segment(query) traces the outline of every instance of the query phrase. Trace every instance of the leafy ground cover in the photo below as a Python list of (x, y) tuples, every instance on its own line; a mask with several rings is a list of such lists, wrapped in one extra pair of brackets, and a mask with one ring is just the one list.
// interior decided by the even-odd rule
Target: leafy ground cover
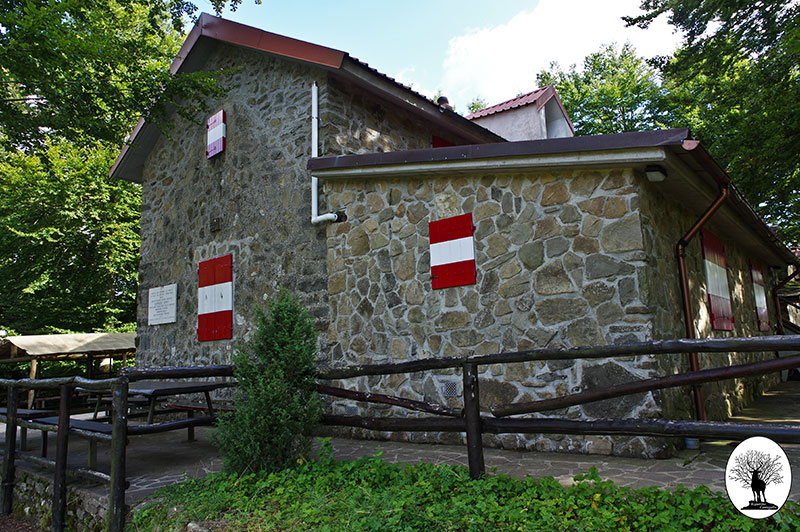
[(383, 532), (430, 531), (704, 531), (794, 531), (800, 529), (800, 504), (791, 501), (772, 517), (758, 521), (740, 515), (729, 502), (726, 495), (701, 487), (691, 490), (680, 487), (672, 490), (652, 488), (634, 490), (600, 479), (595, 469), (577, 477), (574, 486), (563, 487), (551, 477), (516, 479), (496, 473), (472, 482), (466, 468), (431, 464), (408, 465), (388, 464), (378, 456), (352, 461), (335, 461), (324, 445), (321, 459), (313, 461), (300, 460), (297, 467), (269, 474), (235, 475), (225, 472), (162, 489), (137, 509), (130, 522), (129, 530), (135, 532), (184, 530), (189, 521), (200, 522), (214, 531), (379, 531)]

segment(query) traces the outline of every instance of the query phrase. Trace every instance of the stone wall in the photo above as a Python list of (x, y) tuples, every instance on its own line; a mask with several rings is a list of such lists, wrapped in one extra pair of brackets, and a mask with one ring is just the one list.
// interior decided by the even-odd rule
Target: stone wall
[[(52, 522), (52, 506), (53, 496), (52, 473), (42, 474), (31, 471), (21, 471), (17, 470), (13, 494), (13, 512), (14, 516), (44, 530), (50, 529)], [(81, 488), (70, 482), (67, 492), (66, 529), (71, 531), (90, 532), (101, 532), (107, 529), (108, 498), (97, 495), (91, 490)]]
[[(328, 332), (332, 366), (471, 354), (483, 354), (537, 347), (596, 345), (652, 339), (653, 315), (642, 296), (648, 265), (639, 212), (640, 181), (628, 169), (504, 175), (473, 174), (422, 179), (403, 178), (365, 181), (338, 180), (325, 183), (331, 209), (347, 211), (349, 222), (328, 227), (328, 286), (331, 322)], [(605, 385), (658, 375), (658, 365), (648, 356), (617, 361), (560, 361), (483, 366), (480, 385), (483, 409), (493, 404), (548, 398)], [(431, 290), (428, 222), (465, 213), (473, 213), (478, 284), (437, 290)], [(507, 447), (656, 456), (665, 450), (665, 443), (638, 438), (535, 436), (504, 435), (493, 442)], [(460, 406), (461, 377), (454, 372), (356, 378), (344, 384), (371, 391), (384, 390), (410, 398)], [(633, 396), (574, 407), (554, 413), (572, 418), (625, 417), (654, 417), (661, 411), (652, 394)], [(460, 440), (460, 435), (411, 434), (410, 439), (445, 441)], [(387, 408), (361, 408), (361, 413), (386, 413)], [(352, 415), (356, 404), (341, 406)]]
[[(653, 329), (654, 339), (665, 339), (685, 337), (685, 331), (675, 249), (676, 244), (699, 218), (699, 214), (689, 212), (678, 203), (665, 197), (654, 184), (642, 180), (643, 190), (641, 208), (648, 259), (651, 265), (642, 284), (647, 289), (642, 293), (653, 312), (654, 325)], [(723, 240), (732, 307), (735, 320), (733, 331), (712, 330), (707, 301), (706, 280), (700, 235), (696, 236), (685, 249), (692, 308), (695, 319), (695, 331), (698, 338), (766, 335), (775, 333), (759, 331), (749, 262), (752, 257), (730, 236), (717, 227), (712, 216), (706, 227)], [(712, 383), (703, 386), (706, 408), (709, 419), (723, 420), (737, 412), (763, 390), (776, 382), (778, 378), (776, 374), (765, 378), (760, 377)], [(683, 389), (661, 391), (664, 413), (668, 418), (692, 419), (694, 408), (690, 395)], [(774, 357), (769, 353), (699, 354), (700, 369), (753, 362)], [(688, 357), (684, 355), (659, 358), (659, 364), (664, 373), (689, 370)], [(767, 297), (771, 324), (776, 323), (772, 299)], [(767, 267), (763, 271), (766, 287), (774, 284)]]
[[(433, 131), (421, 122), (403, 117), (397, 109), (373, 101), (364, 93), (331, 80), (323, 70), (307, 64), (233, 46), (219, 45), (207, 61), (206, 69), (231, 68), (234, 72), (222, 82), (229, 90), (225, 97), (205, 102), (210, 114), (224, 108), (227, 115), (227, 149), (209, 161), (205, 158), (206, 127), (179, 119), (169, 135), (162, 135), (147, 160), (143, 174), (142, 238), (138, 301), (138, 366), (201, 365), (229, 362), (237, 340), (246, 338), (253, 322), (253, 310), (282, 286), (297, 291), (323, 331), (327, 329), (328, 317), (325, 228), (310, 225), (310, 176), (305, 166), (310, 155), (311, 83), (316, 80), (320, 89), (321, 155), (429, 147)], [(233, 341), (197, 342), (197, 262), (228, 253), (233, 254), (234, 296)], [(147, 325), (147, 289), (178, 282), (177, 323), (152, 326)]]

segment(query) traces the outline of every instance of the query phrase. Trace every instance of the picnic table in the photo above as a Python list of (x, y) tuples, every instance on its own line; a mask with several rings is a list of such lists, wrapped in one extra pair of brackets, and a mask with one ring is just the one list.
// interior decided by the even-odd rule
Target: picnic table
[(209, 416), (214, 417), (214, 410), (210, 392), (222, 388), (233, 386), (233, 383), (220, 381), (189, 382), (184, 381), (152, 380), (154, 381), (138, 381), (130, 383), (128, 395), (144, 397), (148, 400), (148, 407), (147, 424), (152, 424), (156, 411), (157, 402), (161, 399), (168, 397), (199, 393), (204, 394)]

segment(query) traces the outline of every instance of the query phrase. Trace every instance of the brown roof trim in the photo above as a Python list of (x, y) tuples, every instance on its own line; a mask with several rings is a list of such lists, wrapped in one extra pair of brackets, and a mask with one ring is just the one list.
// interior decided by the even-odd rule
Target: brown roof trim
[(350, 168), (397, 164), (497, 158), (520, 156), (592, 151), (603, 151), (619, 149), (646, 148), (671, 145), (680, 146), (689, 137), (689, 129), (676, 129), (589, 136), (581, 136), (539, 140), (481, 144), (403, 151), (323, 157), (310, 159), (307, 166), (311, 170), (323, 170), (335, 168)]
[(347, 54), (341, 51), (276, 34), (242, 24), (203, 13), (196, 24), (201, 27), (201, 35), (214, 39), (263, 51), (325, 66), (332, 68), (339, 68)]
[[(365, 88), (372, 93), (434, 123), (468, 142), (503, 142), (503, 138), (453, 112), (441, 108), (422, 95), (392, 78), (351, 57), (345, 52), (261, 30), (256, 28), (203, 13), (185, 40), (178, 55), (170, 67), (170, 72), (174, 74), (182, 70), (192, 71), (199, 67), (198, 55), (208, 54), (209, 46), (202, 46), (203, 42), (224, 42), (311, 63), (330, 70), (335, 75)], [(111, 168), (109, 176), (137, 181), (126, 175), (120, 176), (116, 175), (134, 142), (145, 139), (141, 144), (143, 149), (133, 164), (134, 173), (142, 165), (141, 154), (149, 152), (160, 132), (153, 126), (140, 119)], [(193, 65), (186, 65), (191, 53)], [(201, 41), (203, 37), (210, 40)]]

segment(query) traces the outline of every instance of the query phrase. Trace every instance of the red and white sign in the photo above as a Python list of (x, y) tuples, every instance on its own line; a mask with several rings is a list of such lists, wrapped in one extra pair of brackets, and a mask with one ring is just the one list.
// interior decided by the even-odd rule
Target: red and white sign
[(723, 244), (721, 240), (708, 230), (703, 229), (701, 234), (703, 249), (704, 264), (706, 273), (707, 287), (709, 306), (712, 322), (712, 329), (719, 330), (733, 330), (734, 319), (729, 289)]
[(232, 338), (233, 302), (232, 256), (231, 254), (199, 262), (198, 273), (198, 325), (197, 332), (199, 341), (206, 341), (228, 339)]
[(435, 289), (474, 284), (476, 283), (476, 266), (474, 250), (474, 227), (472, 223), (472, 214), (468, 213), (463, 215), (430, 222), (429, 227), (432, 288)]
[(211, 158), (225, 150), (226, 142), (226, 118), (225, 111), (221, 110), (208, 119), (207, 124), (207, 148), (206, 152), (207, 158)]

